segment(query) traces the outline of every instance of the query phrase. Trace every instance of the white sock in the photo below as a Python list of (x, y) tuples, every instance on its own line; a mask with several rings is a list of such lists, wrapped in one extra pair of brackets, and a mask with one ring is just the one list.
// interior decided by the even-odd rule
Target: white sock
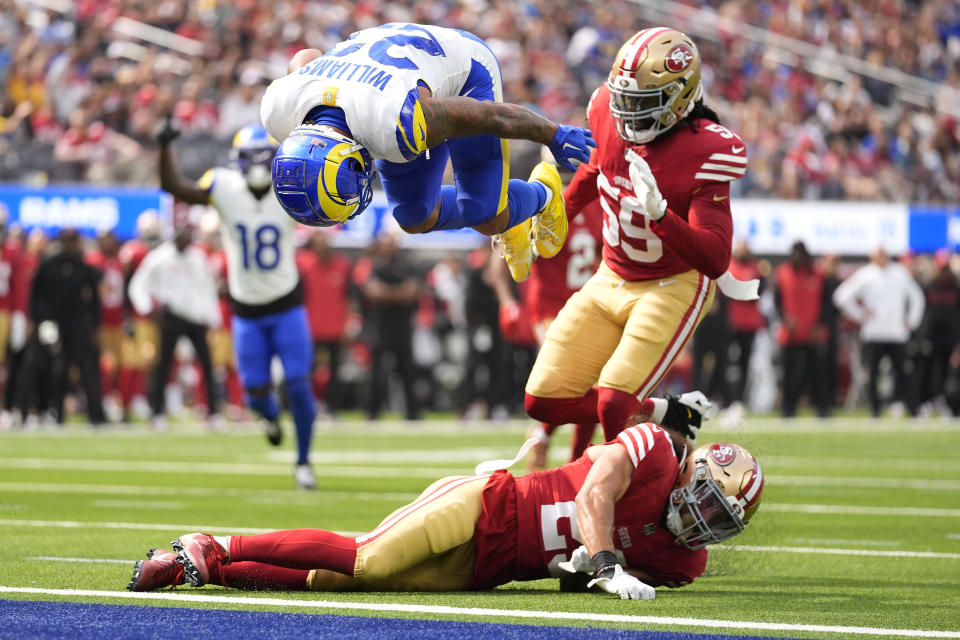
[(221, 546), (225, 552), (225, 556), (229, 559), (230, 542), (231, 536), (213, 536), (215, 542)]
[(550, 203), (552, 199), (552, 192), (550, 188), (539, 180), (531, 180), (530, 182), (539, 184), (544, 187), (546, 194), (545, 202), (542, 208), (538, 212), (538, 213), (546, 210)]

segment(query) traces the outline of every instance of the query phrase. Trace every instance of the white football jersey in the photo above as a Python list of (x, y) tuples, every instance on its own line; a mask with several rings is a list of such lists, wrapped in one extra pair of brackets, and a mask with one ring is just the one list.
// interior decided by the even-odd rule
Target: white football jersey
[(490, 49), (477, 37), (465, 31), (411, 23), (393, 23), (357, 32), (302, 68), (271, 83), (261, 102), (261, 118), (264, 126), (275, 139), (283, 141), (314, 107), (325, 105), (342, 109), (353, 138), (375, 158), (398, 162), (411, 161), (426, 150), (426, 130), (419, 101), (418, 84), (425, 85), (435, 97), (469, 96), (482, 77), (488, 87), (492, 79), (495, 101), (502, 101), (502, 81), (498, 62)]
[(220, 219), (220, 232), (227, 260), (229, 294), (232, 298), (246, 305), (263, 305), (290, 293), (298, 283), (299, 276), (295, 261), (295, 247), (294, 230), (297, 224), (283, 209), (271, 190), (258, 200), (249, 190), (244, 175), (238, 170), (220, 167), (209, 171), (200, 179), (200, 185), (208, 190), (211, 205), (218, 211)]

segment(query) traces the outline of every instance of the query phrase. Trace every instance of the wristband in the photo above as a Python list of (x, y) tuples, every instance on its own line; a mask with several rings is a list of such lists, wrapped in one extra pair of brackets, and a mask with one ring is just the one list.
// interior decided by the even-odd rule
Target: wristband
[(594, 575), (597, 578), (604, 577), (604, 573), (611, 571), (618, 563), (617, 557), (615, 553), (610, 551), (599, 551), (591, 558), (596, 568)]

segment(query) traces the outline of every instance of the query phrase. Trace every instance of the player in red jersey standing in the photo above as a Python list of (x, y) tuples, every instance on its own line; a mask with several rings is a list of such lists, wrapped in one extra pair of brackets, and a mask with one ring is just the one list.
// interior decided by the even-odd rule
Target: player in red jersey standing
[(296, 261), (301, 280), (314, 351), (312, 379), (314, 394), (322, 404), (321, 414), (333, 413), (342, 408), (339, 375), (341, 352), (350, 310), (349, 295), (351, 263), (348, 258), (331, 247), (326, 232), (317, 231), (308, 238), (305, 246), (296, 252)]
[(442, 591), (489, 589), (510, 581), (581, 575), (581, 580), (560, 583), (573, 591), (594, 586), (625, 599), (653, 599), (656, 586), (683, 586), (703, 574), (707, 559), (706, 546), (739, 534), (758, 508), (764, 481), (760, 466), (749, 452), (735, 444), (704, 445), (688, 455), (687, 442), (652, 423), (633, 425), (607, 444), (591, 447), (576, 461), (548, 471), (517, 477), (502, 469), (491, 473), (443, 478), (432, 484), (413, 502), (396, 510), (370, 532), (354, 538), (319, 529), (299, 529), (247, 536), (184, 535), (172, 542), (177, 552), (151, 551), (149, 560), (137, 563), (129, 590), (147, 590), (188, 582), (193, 586), (212, 584), (251, 589)]
[[(158, 352), (159, 336), (157, 325), (152, 318), (139, 314), (129, 303), (129, 295), (124, 295), (130, 317), (125, 323), (121, 351), (120, 385), (123, 395), (138, 400), (146, 413), (146, 392), (147, 374), (152, 368)], [(137, 237), (129, 240), (122, 245), (119, 256), (124, 268), (126, 287), (143, 260), (150, 251), (161, 243), (161, 222), (153, 212), (145, 212), (137, 218)]]
[[(116, 402), (115, 396), (119, 396), (119, 405), (125, 417), (129, 407), (130, 396), (129, 390), (120, 384), (120, 370), (124, 367), (122, 346), (124, 333), (125, 269), (119, 255), (121, 245), (114, 233), (108, 230), (97, 234), (97, 249), (87, 253), (85, 257), (86, 262), (101, 271), (103, 276), (100, 282), (101, 319), (100, 332), (102, 390), (104, 397)], [(112, 414), (112, 408), (107, 415)]]
[[(604, 214), (602, 262), (596, 274), (566, 303), (549, 330), (525, 389), (527, 414), (546, 423), (601, 421), (607, 440), (614, 438), (632, 414), (651, 413), (651, 407), (642, 405), (679, 355), (713, 301), (716, 278), (723, 284), (734, 279), (725, 274), (731, 255), (732, 226), (729, 183), (745, 174), (747, 159), (742, 139), (716, 122), (717, 116), (703, 104), (699, 56), (695, 44), (683, 33), (663, 27), (643, 30), (626, 42), (618, 53), (607, 83), (595, 90), (588, 107), (588, 120), (599, 144), (588, 164), (581, 165), (564, 193), (569, 213), (578, 212), (599, 198)], [(729, 289), (730, 293), (745, 296), (753, 292)]]

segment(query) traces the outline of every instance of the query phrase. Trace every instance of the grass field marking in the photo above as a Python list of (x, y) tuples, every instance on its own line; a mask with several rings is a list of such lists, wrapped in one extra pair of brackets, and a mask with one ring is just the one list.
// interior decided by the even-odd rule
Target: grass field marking
[(183, 532), (188, 531), (202, 531), (244, 534), (257, 534), (270, 532), (275, 529), (258, 528), (228, 527), (201, 525), (159, 524), (133, 523), (129, 522), (92, 522), (70, 521), (30, 520), (0, 519), (0, 525), (5, 526), (72, 528), (110, 529)]
[(878, 507), (851, 505), (794, 504), (778, 503), (764, 503), (763, 507), (765, 511), (792, 512), (799, 513), (822, 514), (867, 515), (894, 516), (900, 517), (904, 516), (945, 517), (960, 517), (960, 509), (929, 508), (915, 507)]
[(952, 460), (935, 460), (923, 458), (895, 457), (877, 455), (866, 457), (853, 457), (809, 456), (766, 454), (762, 456), (765, 466), (772, 468), (789, 467), (795, 467), (804, 470), (814, 467), (839, 468), (851, 469), (856, 468), (877, 469), (880, 465), (885, 470), (910, 471), (920, 473), (932, 471), (945, 472), (956, 472), (956, 463)]
[(182, 510), (184, 507), (183, 503), (170, 501), (157, 501), (115, 500), (95, 500), (91, 503), (94, 507), (101, 508), (143, 509)]
[[(268, 528), (232, 527), (200, 525), (164, 524), (119, 522), (81, 521), (33, 520), (0, 519), (0, 525), (53, 528), (80, 528), (161, 531), (192, 532), (218, 532), (226, 534), (250, 535), (273, 532), (277, 529)], [(336, 531), (335, 533), (346, 536), (358, 536), (367, 532), (353, 531)]]
[(896, 541), (870, 540), (852, 539), (812, 538), (788, 538), (789, 542), (813, 544), (850, 545), (872, 546), (885, 547), (894, 547), (899, 546), (903, 543)]
[[(291, 476), (291, 465), (255, 463), (229, 463), (156, 461), (95, 459), (15, 458), (0, 458), (0, 468), (10, 469), (57, 470), (136, 473), (140, 472), (182, 474), (194, 475), (199, 474), (224, 475)], [(433, 480), (446, 475), (462, 475), (471, 473), (474, 466), (438, 468), (401, 467), (387, 468), (370, 465), (342, 466), (314, 466), (316, 476), (330, 477), (427, 478)]]
[[(601, 614), (595, 613), (459, 607), (436, 605), (417, 605), (397, 603), (344, 602), (213, 595), (197, 595), (171, 592), (147, 593), (97, 590), (45, 589), (40, 588), (0, 586), (0, 593), (45, 595), (75, 598), (110, 598), (238, 605), (254, 605), (287, 608), (303, 608), (468, 616), (478, 618), (501, 617), (505, 618), (546, 619), (646, 625), (659, 625), (667, 627), (692, 627), (731, 630), (805, 632), (847, 634), (866, 636), (897, 636), (902, 637), (960, 639), (960, 631), (950, 631), (829, 625), (798, 624), (617, 614)], [(625, 602), (625, 608), (643, 606)]]
[(960, 560), (960, 553), (905, 551), (906, 550), (889, 551), (865, 549), (847, 549), (812, 547), (757, 546), (743, 545), (713, 545), (710, 550), (733, 550), (738, 551), (792, 553), (863, 556), (905, 558), (922, 558), (955, 559)]
[(866, 488), (871, 489), (904, 489), (926, 491), (934, 490), (955, 492), (960, 490), (960, 480), (945, 480), (914, 478), (886, 478), (854, 476), (808, 476), (767, 474), (767, 480), (772, 484), (791, 486), (800, 486), (817, 487), (822, 486)]
[(260, 500), (274, 503), (278, 500), (315, 503), (317, 498), (372, 501), (411, 501), (420, 494), (416, 492), (371, 492), (329, 491), (322, 488), (308, 494), (296, 489), (271, 489), (237, 488), (151, 486), (135, 485), (100, 484), (37, 483), (22, 482), (0, 482), (0, 491), (34, 493), (65, 493), (121, 495), (193, 496), (198, 497), (230, 497), (243, 498), (250, 502)]
[(73, 563), (111, 564), (129, 564), (135, 560), (104, 558), (82, 558), (68, 557), (46, 556), (37, 556), (35, 557), (26, 557), (25, 560), (36, 561), (64, 562)]
[(960, 540), (960, 533), (954, 533), (952, 534), (947, 534), (946, 538), (950, 539), (955, 540)]

